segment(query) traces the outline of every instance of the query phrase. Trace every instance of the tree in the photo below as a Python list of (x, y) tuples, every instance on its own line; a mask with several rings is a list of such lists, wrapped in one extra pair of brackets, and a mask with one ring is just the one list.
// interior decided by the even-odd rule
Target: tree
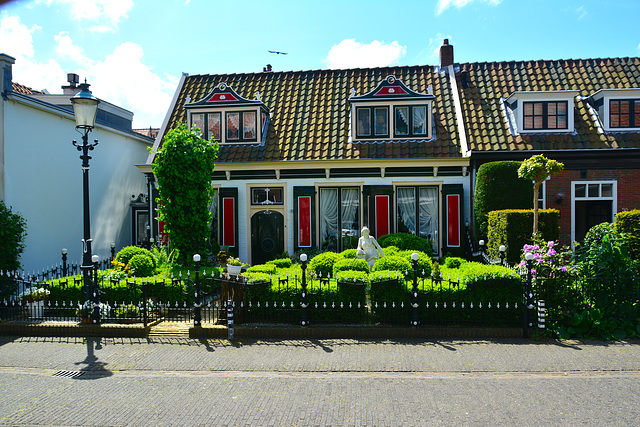
[(198, 253), (205, 259), (208, 253), (207, 242), (209, 235), (209, 223), (211, 215), (209, 208), (214, 192), (211, 182), (219, 147), (217, 142), (204, 140), (201, 136), (201, 131), (195, 127), (191, 130), (184, 124), (180, 124), (177, 128), (170, 131), (164, 138), (163, 144), (157, 153), (152, 169), (158, 181), (159, 199), (159, 217), (164, 223), (171, 242), (178, 250), (178, 262), (183, 265), (189, 264), (193, 254)]
[(26, 220), (18, 213), (12, 212), (11, 207), (6, 207), (3, 201), (0, 201), (0, 271), (12, 271), (20, 269), (21, 265), (19, 259), (25, 248), (26, 229), (27, 227)]
[(541, 154), (535, 155), (524, 161), (518, 170), (518, 176), (529, 180), (533, 181), (533, 203), (534, 209), (533, 232), (534, 238), (537, 234), (538, 230), (538, 199), (539, 189), (541, 185), (546, 179), (552, 175), (557, 174), (564, 170), (564, 164), (554, 160), (548, 159)]

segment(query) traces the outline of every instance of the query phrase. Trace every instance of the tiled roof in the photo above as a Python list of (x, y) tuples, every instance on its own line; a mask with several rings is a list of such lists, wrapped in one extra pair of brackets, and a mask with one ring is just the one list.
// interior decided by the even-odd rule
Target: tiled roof
[[(508, 62), (492, 63), (470, 63), (460, 64), (460, 69), (468, 71), (469, 88), (460, 90), (461, 101), (470, 150), (477, 151), (496, 151), (582, 149), (629, 148), (640, 148), (640, 132), (621, 132), (601, 133), (588, 107), (586, 98), (601, 89), (640, 88), (640, 58), (612, 58), (606, 59)], [(503, 114), (500, 100), (517, 91), (556, 91), (561, 90), (578, 90), (581, 96), (575, 100), (574, 126), (575, 132), (567, 134), (529, 134), (511, 135)], [(462, 88), (462, 73), (457, 73), (458, 88)]]
[(159, 128), (154, 128), (150, 127), (148, 128), (136, 129), (132, 129), (132, 131), (151, 138), (155, 138), (158, 134), (159, 132)]
[[(332, 159), (338, 160), (361, 159), (416, 159), (461, 157), (461, 153), (454, 108), (448, 76), (428, 66), (365, 69), (304, 71), (298, 72), (269, 72), (246, 74), (202, 75), (187, 76), (169, 120), (167, 129), (175, 128), (179, 122), (186, 122), (186, 111), (184, 107), (188, 95), (192, 102), (204, 98), (218, 83), (225, 82), (242, 96), (253, 100), (260, 91), (262, 101), (271, 111), (271, 122), (265, 145), (221, 145), (218, 162), (257, 162)], [(358, 95), (372, 91), (387, 75), (394, 75), (415, 92), (426, 93), (431, 85), (435, 98), (433, 109), (435, 128), (435, 140), (427, 142), (418, 141), (349, 144), (349, 107), (348, 98), (353, 87)]]
[(36, 90), (35, 90), (29, 87), (22, 85), (18, 83), (12, 82), (12, 87), (13, 91), (24, 95), (32, 95), (41, 94), (44, 92)]

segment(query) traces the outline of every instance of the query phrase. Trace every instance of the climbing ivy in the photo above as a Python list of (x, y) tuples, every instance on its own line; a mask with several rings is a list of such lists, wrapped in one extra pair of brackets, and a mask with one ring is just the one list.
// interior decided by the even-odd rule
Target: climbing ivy
[(209, 235), (209, 224), (211, 215), (209, 208), (214, 192), (211, 182), (219, 147), (217, 142), (204, 140), (201, 136), (201, 132), (198, 128), (189, 129), (186, 124), (182, 124), (165, 135), (161, 148), (157, 151), (155, 161), (152, 168), (158, 182), (158, 191), (159, 219), (165, 223), (164, 227), (173, 246), (178, 249), (178, 262), (183, 265), (190, 265), (193, 254), (199, 253), (205, 261), (208, 255), (207, 242)]

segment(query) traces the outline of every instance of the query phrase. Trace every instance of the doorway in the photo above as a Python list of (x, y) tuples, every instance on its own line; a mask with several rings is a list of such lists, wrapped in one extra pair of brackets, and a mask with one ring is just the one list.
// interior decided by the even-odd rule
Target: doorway
[(257, 212), (252, 216), (251, 223), (251, 259), (252, 265), (258, 265), (277, 258), (284, 250), (284, 216), (278, 211), (267, 210)]

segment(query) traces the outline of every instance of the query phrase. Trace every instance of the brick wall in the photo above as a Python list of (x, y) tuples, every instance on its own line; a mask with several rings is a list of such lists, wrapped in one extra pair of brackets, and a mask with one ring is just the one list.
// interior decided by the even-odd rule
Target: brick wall
[[(576, 181), (617, 181), (617, 212), (635, 209), (640, 209), (640, 169), (592, 169), (586, 171), (586, 177), (582, 175), (580, 170), (565, 170), (561, 174), (553, 176), (546, 184), (546, 207), (560, 210), (560, 243), (568, 245), (571, 243), (571, 182)], [(556, 202), (557, 193), (564, 193), (564, 200), (560, 203)]]

